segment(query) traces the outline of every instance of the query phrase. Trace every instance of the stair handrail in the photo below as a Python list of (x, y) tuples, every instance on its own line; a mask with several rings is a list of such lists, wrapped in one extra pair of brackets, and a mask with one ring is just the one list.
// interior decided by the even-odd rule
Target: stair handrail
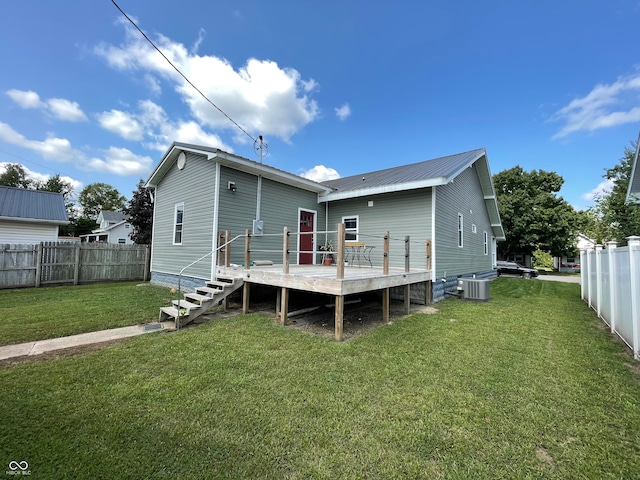
[(182, 268), (179, 273), (177, 295), (177, 303), (178, 316), (176, 324), (176, 330), (179, 330), (181, 325), (182, 311), (180, 304), (181, 296), (181, 279), (184, 271), (194, 265), (217, 252), (239, 238), (244, 237), (248, 234), (244, 233), (236, 236), (227, 242), (223, 244)]

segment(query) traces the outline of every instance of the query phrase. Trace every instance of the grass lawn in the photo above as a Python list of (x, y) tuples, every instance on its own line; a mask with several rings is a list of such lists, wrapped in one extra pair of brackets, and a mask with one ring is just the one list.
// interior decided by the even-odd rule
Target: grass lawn
[(27, 362), (0, 369), (0, 463), (27, 461), (34, 478), (285, 478), (598, 479), (637, 479), (640, 471), (640, 386), (637, 366), (579, 298), (579, 284), (500, 278), (491, 284), (491, 302), (482, 304), (450, 300), (438, 304), (439, 314), (416, 314), (376, 329), (349, 342), (339, 343), (275, 324), (260, 315), (239, 316), (172, 333), (156, 333), (134, 338), (89, 354), (40, 362)]
[(167, 305), (171, 301), (170, 289), (139, 282), (115, 283), (6, 290), (0, 290), (0, 345), (4, 345), (64, 336), (142, 323), (157, 319), (160, 307)]

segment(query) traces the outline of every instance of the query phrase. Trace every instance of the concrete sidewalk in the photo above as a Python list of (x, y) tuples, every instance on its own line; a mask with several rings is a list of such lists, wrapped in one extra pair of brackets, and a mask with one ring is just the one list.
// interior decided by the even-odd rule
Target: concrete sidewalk
[(0, 347), (0, 360), (24, 356), (31, 356), (57, 350), (80, 346), (105, 342), (112, 340), (125, 338), (162, 330), (170, 330), (174, 328), (174, 322), (164, 322), (160, 323), (155, 323), (117, 328), (57, 338), (3, 346)]

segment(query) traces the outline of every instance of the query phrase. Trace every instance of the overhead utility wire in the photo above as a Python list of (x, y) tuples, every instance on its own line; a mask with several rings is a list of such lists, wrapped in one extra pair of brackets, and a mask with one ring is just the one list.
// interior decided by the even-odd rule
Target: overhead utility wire
[(114, 5), (121, 13), (142, 35), (162, 56), (173, 68), (179, 74), (183, 77), (185, 81), (191, 85), (203, 98), (220, 112), (246, 135), (255, 142), (258, 141), (253, 137), (244, 129), (220, 108), (215, 104), (199, 89), (175, 66), (171, 61), (154, 43), (138, 26), (120, 7), (115, 0), (111, 0)]

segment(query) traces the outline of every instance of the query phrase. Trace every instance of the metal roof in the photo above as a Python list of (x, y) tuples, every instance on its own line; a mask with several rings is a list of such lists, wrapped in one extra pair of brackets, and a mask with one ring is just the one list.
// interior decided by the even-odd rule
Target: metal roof
[(102, 210), (100, 213), (105, 221), (110, 222), (121, 222), (129, 219), (129, 215), (119, 211), (114, 211)]
[(323, 184), (334, 189), (336, 193), (328, 194), (329, 199), (348, 198), (356, 196), (368, 195), (398, 190), (403, 190), (447, 184), (466, 168), (487, 153), (484, 149), (477, 149), (471, 151), (424, 161), (351, 176), (323, 182)]
[(68, 218), (65, 206), (63, 194), (58, 193), (20, 188), (0, 186), (0, 218), (17, 220), (32, 221), (40, 221), (60, 224), (64, 224), (68, 223)]

